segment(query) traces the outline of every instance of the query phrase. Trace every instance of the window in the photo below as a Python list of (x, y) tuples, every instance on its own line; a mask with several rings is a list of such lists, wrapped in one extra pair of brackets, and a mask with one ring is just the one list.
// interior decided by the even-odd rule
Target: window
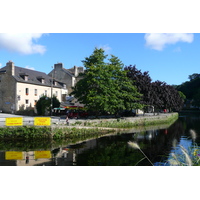
[(29, 95), (29, 88), (26, 88), (25, 91), (26, 95)]
[(24, 73), (19, 73), (19, 77), (20, 77), (26, 81), (28, 81), (28, 74)]
[(28, 104), (29, 102), (30, 101), (26, 99), (25, 102), (25, 104)]
[(34, 106), (36, 106), (37, 102), (37, 100), (34, 101)]
[(47, 96), (47, 90), (45, 90), (45, 96)]
[(45, 83), (44, 77), (40, 76), (37, 77), (38, 81), (40, 81), (41, 83)]
[(37, 89), (35, 89), (35, 96), (37, 96)]

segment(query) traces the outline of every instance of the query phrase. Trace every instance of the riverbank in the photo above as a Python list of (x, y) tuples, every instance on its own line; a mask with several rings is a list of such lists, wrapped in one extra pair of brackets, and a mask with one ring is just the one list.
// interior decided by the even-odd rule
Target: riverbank
[[(166, 129), (170, 127), (174, 123), (178, 117), (178, 113), (171, 113), (167, 114), (163, 114), (154, 116), (142, 116), (131, 118), (113, 119), (73, 120), (69, 120), (70, 124), (66, 126), (66, 122), (61, 120), (59, 124), (55, 122), (52, 126), (40, 127), (33, 126), (11, 127), (0, 127), (0, 149), (8, 150), (13, 149), (18, 150), (24, 149), (22, 150), (40, 149), (45, 146), (45, 149), (47, 149), (63, 145), (67, 146), (67, 145), (102, 137), (110, 135), (133, 133), (157, 129)], [(20, 145), (22, 144), (26, 144), (25, 146)]]
[(85, 120), (81, 119), (75, 120), (69, 120), (69, 124), (66, 124), (65, 120), (54, 121), (51, 126), (41, 127), (28, 126), (16, 127), (4, 127), (0, 128), (0, 139), (3, 140), (13, 139), (24, 140), (35, 139), (33, 140), (40, 139), (54, 139), (52, 140), (67, 139), (80, 138), (97, 137), (101, 135), (104, 135), (112, 133), (117, 132), (127, 131), (133, 128), (137, 129), (139, 127), (146, 127), (154, 125), (159, 125), (168, 124), (172, 123), (178, 119), (178, 113), (165, 113), (167, 114), (154, 115), (140, 116), (134, 117), (106, 119), (89, 119)]
[[(160, 113), (159, 115), (155, 115), (151, 113), (152, 114), (147, 114), (144, 116), (142, 115), (134, 117), (113, 118), (109, 118), (91, 119), (87, 119), (69, 120), (68, 127), (87, 128), (92, 127), (105, 128), (124, 129), (136, 127), (141, 126), (156, 125), (163, 124), (167, 124), (178, 119), (179, 115), (178, 113)], [(62, 123), (63, 122), (59, 123), (58, 122), (53, 124), (53, 127), (60, 127), (65, 126), (67, 125), (65, 121)]]

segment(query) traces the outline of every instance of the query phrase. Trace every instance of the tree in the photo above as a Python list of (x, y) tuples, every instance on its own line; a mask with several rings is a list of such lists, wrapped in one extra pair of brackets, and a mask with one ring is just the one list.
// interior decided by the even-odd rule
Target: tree
[(200, 78), (200, 74), (196, 73), (191, 74), (193, 75), (189, 75), (189, 77), (187, 77), (191, 80), (190, 81)]
[(148, 106), (152, 106), (152, 100), (150, 94), (150, 93), (152, 89), (151, 81), (152, 81), (149, 75), (149, 73), (150, 72), (146, 71), (142, 73), (140, 69), (139, 71), (134, 64), (134, 66), (130, 65), (131, 66), (126, 66), (124, 69), (127, 73), (128, 78), (132, 80), (134, 85), (137, 87), (138, 92), (142, 94), (143, 95), (140, 101), (140, 103), (145, 105)]
[[(107, 59), (108, 56), (105, 53), (103, 49), (95, 48), (94, 52), (88, 57), (87, 57), (82, 61), (85, 68), (86, 69), (84, 74), (81, 74), (82, 78), (76, 85), (73, 89), (73, 92), (69, 95), (74, 95), (78, 100), (79, 102), (84, 104), (90, 110), (94, 111), (98, 115), (102, 111), (110, 112), (112, 114), (124, 109), (130, 109), (134, 107), (140, 106), (142, 105), (137, 102), (141, 95), (138, 93), (136, 88), (128, 78), (127, 79), (126, 73), (123, 69), (123, 64), (118, 58), (111, 54), (111, 58)], [(104, 62), (106, 58), (108, 62)]]
[(200, 85), (200, 74), (195, 73), (191, 75), (189, 75), (189, 77), (190, 81), (187, 81), (183, 83), (182, 84), (177, 86), (177, 90), (181, 91), (186, 97), (187, 100), (192, 100), (194, 106), (198, 106), (199, 108), (200, 104), (200, 89), (199, 91)]
[(169, 109), (170, 111), (174, 110), (178, 111), (182, 108), (184, 101), (179, 92), (172, 86), (168, 85), (164, 82), (158, 81), (156, 81), (152, 83), (152, 91), (151, 95), (153, 100), (153, 104), (159, 109)]
[(163, 109), (165, 108), (179, 110), (183, 104), (184, 100), (180, 98), (180, 95), (176, 89), (172, 86), (168, 85), (164, 82), (158, 81), (152, 82), (151, 78), (148, 71), (146, 71), (142, 73), (140, 69), (139, 71), (134, 64), (134, 66), (131, 65), (124, 68), (127, 73), (127, 75), (133, 82), (133, 83), (137, 88), (138, 92), (140, 92), (143, 96), (141, 99), (140, 103), (146, 105), (146, 107), (154, 107), (157, 109)]
[[(47, 113), (45, 112), (50, 112), (51, 106), (51, 98), (48, 97), (44, 95), (44, 96), (41, 97), (38, 101), (36, 105), (36, 107), (38, 115), (42, 115), (43, 116)], [(58, 99), (54, 96), (53, 95), (52, 102), (52, 108), (60, 107), (60, 103)]]

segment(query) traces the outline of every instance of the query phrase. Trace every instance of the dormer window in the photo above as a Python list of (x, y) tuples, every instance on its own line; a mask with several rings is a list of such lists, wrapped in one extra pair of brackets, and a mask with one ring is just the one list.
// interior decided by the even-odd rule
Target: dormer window
[(21, 78), (25, 80), (26, 81), (28, 81), (28, 74), (24, 73), (20, 73), (22, 74), (19, 74)]
[(44, 79), (45, 81), (44, 77), (40, 76), (36, 78), (43, 84), (45, 83)]
[(54, 82), (54, 86), (57, 86), (57, 83), (59, 82), (55, 81)]

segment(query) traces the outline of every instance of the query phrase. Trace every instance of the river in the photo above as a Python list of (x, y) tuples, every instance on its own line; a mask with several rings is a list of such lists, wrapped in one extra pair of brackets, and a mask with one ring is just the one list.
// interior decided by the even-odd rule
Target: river
[[(136, 166), (152, 166), (151, 162), (156, 166), (163, 166), (168, 165), (168, 161), (170, 153), (180, 151), (180, 144), (186, 148), (192, 146), (193, 142), (190, 134), (190, 130), (196, 131), (197, 135), (196, 143), (200, 145), (200, 138), (197, 136), (200, 131), (200, 116), (197, 114), (187, 114), (181, 113), (177, 121), (168, 127), (157, 127), (155, 126), (138, 131), (134, 130), (107, 136), (105, 136), (89, 140), (80, 142), (76, 144), (66, 144), (65, 142), (57, 144), (53, 143), (50, 147), (47, 143), (41, 141), (37, 147), (29, 142), (25, 143), (20, 143), (20, 141), (13, 143), (13, 141), (0, 142), (0, 166)], [(130, 148), (128, 144), (129, 141), (136, 142), (144, 153), (150, 160), (146, 159), (142, 153), (137, 149)]]

